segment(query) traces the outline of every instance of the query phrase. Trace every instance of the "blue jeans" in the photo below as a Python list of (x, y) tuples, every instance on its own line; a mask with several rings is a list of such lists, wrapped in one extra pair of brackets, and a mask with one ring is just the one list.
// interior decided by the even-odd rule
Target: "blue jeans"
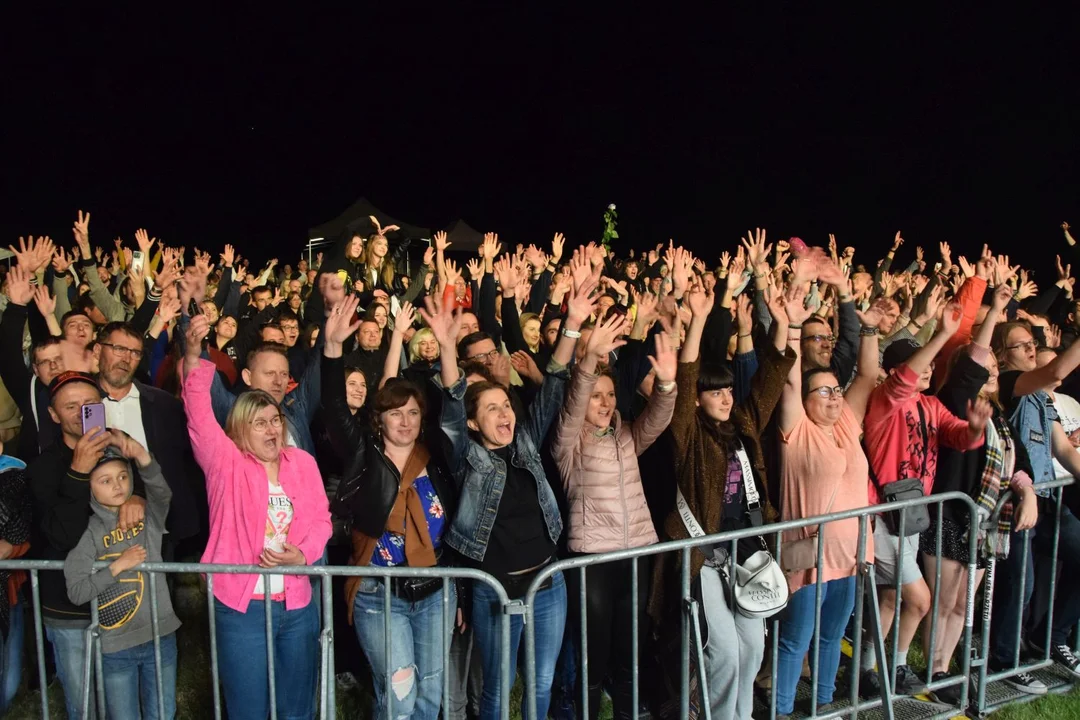
[[(1031, 600), (1035, 580), (1033, 552), (1047, 557), (1051, 555), (1056, 509), (1052, 502), (1039, 500), (1039, 517), (1036, 527), (1026, 532), (1031, 534), (1027, 560), (1026, 577), (1022, 577), (1021, 569), (1024, 555), (1023, 539), (1024, 533), (1013, 532), (1010, 537), (1010, 552), (1008, 558), (998, 563), (996, 569), (991, 639), (993, 659), (1003, 666), (1011, 667), (1019, 638), (1017, 629)], [(1058, 561), (1065, 565), (1056, 587), (1051, 645), (1068, 644), (1068, 635), (1080, 619), (1080, 522), (1067, 507), (1062, 506)], [(1030, 640), (1040, 647), (1045, 643), (1045, 628), (1030, 635)]]
[[(419, 720), (436, 720), (441, 706), (444, 652), (451, 643), (457, 608), (456, 588), (452, 582), (449, 588), (450, 619), (444, 626), (442, 589), (414, 603), (391, 594), (390, 618), (384, 616), (384, 584), (382, 579), (363, 578), (355, 598), (353, 620), (359, 642), (372, 669), (376, 708), (373, 714), (375, 718), (415, 718)], [(392, 697), (388, 706), (385, 690), (387, 675), (391, 677)], [(391, 634), (390, 657), (386, 656), (385, 631), (388, 626)], [(394, 679), (399, 672), (403, 677)]]
[[(228, 714), (231, 720), (265, 720), (270, 714), (269, 680), (264, 600), (249, 601), (246, 613), (237, 612), (219, 601), (215, 603), (216, 633), (220, 672)], [(284, 602), (273, 602), (271, 619), (275, 672), (277, 716), (280, 720), (305, 720), (314, 716), (316, 687), (318, 678), (320, 625), (315, 603), (310, 602), (302, 608), (286, 611)]]
[[(45, 624), (45, 633), (53, 648), (57, 676), (63, 688), (68, 718), (79, 718), (83, 717), (82, 708), (83, 680), (85, 666), (86, 636), (87, 628), (56, 627)], [(89, 704), (91, 718), (95, 713), (95, 698), (93, 677), (91, 676)]]
[[(811, 646), (814, 632), (816, 585), (808, 585), (798, 590), (791, 598), (780, 625), (777, 662), (778, 670), (776, 694), (778, 715), (793, 713), (795, 696), (803, 665), (803, 660)], [(854, 606), (855, 594), (855, 577), (846, 577), (823, 583), (820, 625), (820, 639), (818, 665), (817, 701), (819, 706), (832, 702), (841, 653), (841, 640)]]
[[(534, 605), (537, 713), (539, 718), (547, 718), (556, 663), (561, 650), (567, 611), (567, 599), (565, 583), (561, 572), (552, 576), (552, 586), (536, 595)], [(501, 634), (503, 611), (493, 590), (486, 583), (475, 581), (473, 585), (473, 598), (472, 620), (477, 649), (480, 653), (483, 670), (483, 692), (481, 704), (481, 720), (495, 720), (500, 717), (501, 699)], [(511, 615), (510, 632), (510, 687), (515, 681), (518, 654), (524, 629), (523, 615)], [(527, 718), (527, 699), (523, 696), (522, 716)]]
[(160, 638), (163, 695), (165, 714), (162, 719), (158, 712), (158, 695), (153, 641), (123, 650), (102, 655), (106, 705), (109, 717), (114, 718), (158, 720), (171, 720), (176, 714), (176, 681), (177, 663), (175, 632)]
[(24, 604), (21, 600), (10, 607), (9, 628), (6, 640), (0, 634), (0, 716), (4, 715), (18, 691), (22, 673), (22, 654), (24, 643)]

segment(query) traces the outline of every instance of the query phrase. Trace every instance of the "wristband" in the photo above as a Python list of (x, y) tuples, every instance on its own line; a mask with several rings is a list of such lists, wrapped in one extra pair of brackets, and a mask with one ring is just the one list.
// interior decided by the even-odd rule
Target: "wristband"
[(877, 335), (878, 331), (876, 327), (862, 327), (860, 330), (860, 336), (865, 337), (869, 337)]
[(923, 328), (923, 324), (918, 323), (916, 320), (911, 320), (910, 323), (920, 330)]
[(670, 392), (676, 388), (676, 382), (674, 381), (664, 383), (659, 383), (655, 386), (660, 392), (665, 394)]
[(789, 329), (802, 330), (802, 325), (798, 324), (790, 324), (789, 322)]
[(853, 296), (849, 294), (850, 295), (840, 295), (839, 299), (841, 303), (853, 302)]
[(562, 335), (568, 338), (573, 339), (578, 339), (582, 336), (580, 331), (570, 330), (564, 327), (560, 331)]

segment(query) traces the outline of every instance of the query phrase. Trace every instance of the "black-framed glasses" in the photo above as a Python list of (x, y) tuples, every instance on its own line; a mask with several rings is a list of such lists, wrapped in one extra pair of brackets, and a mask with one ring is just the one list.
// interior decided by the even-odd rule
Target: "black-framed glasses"
[(130, 357), (141, 358), (143, 354), (143, 349), (139, 348), (134, 348), (108, 343), (101, 342), (99, 345), (108, 348), (117, 355), (123, 358)]
[(824, 399), (829, 399), (833, 397), (843, 397), (844, 388), (840, 386), (828, 387), (830, 386), (821, 386), (810, 391), (810, 394), (815, 394)]
[(257, 432), (265, 432), (270, 426), (276, 429), (282, 427), (283, 419), (281, 415), (278, 415), (268, 420), (264, 418), (259, 418), (253, 421), (252, 425)]
[(486, 363), (492, 362), (501, 352), (497, 349), (493, 349), (493, 350), (468, 357), (467, 360), (474, 360)]
[(830, 344), (834, 344), (836, 339), (834, 335), (825, 335), (818, 334), (814, 335), (810, 335), (803, 338), (804, 340), (808, 340), (817, 343), (826, 342)]
[(1025, 351), (1037, 349), (1037, 342), (1033, 339), (1030, 340), (1012, 345), (1006, 346), (1006, 350), (1015, 350), (1019, 349)]

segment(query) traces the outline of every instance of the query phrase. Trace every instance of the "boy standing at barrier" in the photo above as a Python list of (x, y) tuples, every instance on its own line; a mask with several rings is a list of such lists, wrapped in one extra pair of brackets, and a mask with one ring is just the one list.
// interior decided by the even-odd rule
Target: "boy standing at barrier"
[[(79, 605), (97, 598), (98, 605), (106, 704), (109, 717), (125, 718), (132, 717), (166, 720), (175, 715), (176, 661), (175, 633), (181, 624), (172, 608), (167, 585), (162, 578), (156, 585), (158, 624), (156, 633), (151, 618), (149, 576), (133, 569), (145, 561), (160, 562), (162, 537), (172, 495), (159, 466), (145, 448), (121, 431), (107, 430), (111, 443), (88, 475), (93, 515), (78, 545), (66, 556), (65, 575), (69, 600)], [(146, 519), (125, 532), (118, 527), (118, 511), (133, 493), (131, 459), (136, 462), (147, 492)], [(160, 716), (154, 646), (155, 633), (160, 637), (160, 646), (164, 717)], [(93, 563), (98, 560), (112, 561), (108, 567), (94, 571)]]
[[(982, 446), (985, 427), (991, 413), (991, 406), (984, 399), (969, 408), (967, 422), (957, 418), (935, 397), (922, 394), (930, 385), (936, 356), (959, 327), (961, 312), (959, 304), (951, 303), (944, 310), (939, 331), (923, 348), (910, 339), (893, 343), (885, 352), (882, 366), (889, 377), (872, 392), (866, 414), (864, 442), (872, 480), (869, 490), (872, 505), (884, 502), (882, 488), (893, 482), (909, 478), (921, 478), (924, 495), (929, 495), (933, 487), (940, 445), (963, 451)], [(883, 636), (891, 629), (896, 612), (898, 587), (901, 601), (899, 632), (894, 641), (897, 651), (894, 694), (913, 695), (926, 691), (925, 686), (907, 664), (908, 648), (923, 618), (931, 608), (931, 594), (917, 563), (918, 534), (902, 537), (892, 534), (879, 515), (875, 520), (874, 541), (876, 580), (878, 586), (880, 619)], [(860, 691), (865, 697), (880, 693), (878, 677), (873, 671), (878, 659), (874, 645), (867, 637), (862, 645)]]

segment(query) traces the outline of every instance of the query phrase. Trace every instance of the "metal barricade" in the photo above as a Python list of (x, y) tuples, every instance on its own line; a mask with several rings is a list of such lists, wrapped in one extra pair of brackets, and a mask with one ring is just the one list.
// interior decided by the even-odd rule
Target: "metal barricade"
[[(550, 564), (537, 573), (525, 598), (526, 690), (530, 717), (536, 717), (536, 644), (533, 616), (536, 596), (548, 579), (561, 571), (580, 573), (578, 672), (582, 674), (579, 717), (588, 717), (588, 650), (586, 604), (586, 569), (600, 564), (631, 560), (631, 593), (634, 599), (632, 627), (628, 629), (632, 636), (632, 700), (636, 709), (640, 691), (639, 674), (638, 582), (637, 558), (668, 553), (681, 553), (682, 569), (680, 581), (681, 619), (680, 717), (687, 717), (690, 706), (690, 653), (695, 643), (702, 700), (702, 715), (709, 717), (707, 684), (698, 626), (697, 602), (691, 593), (690, 564), (692, 549), (708, 546), (731, 546), (728, 554), (732, 562), (738, 562), (737, 540), (759, 536), (773, 541), (775, 561), (782, 562), (782, 532), (816, 526), (820, 537), (828, 523), (856, 518), (859, 524), (853, 640), (848, 705), (818, 716), (816, 698), (820, 644), (822, 581), (820, 571), (814, 588), (816, 602), (813, 639), (811, 645), (811, 715), (826, 718), (849, 716), (855, 718), (859, 713), (879, 708), (882, 716), (891, 720), (900, 702), (916, 703), (925, 708), (916, 717), (939, 720), (957, 715), (958, 707), (893, 698), (897, 649), (894, 642), (891, 663), (887, 663), (878, 606), (876, 579), (873, 566), (866, 556), (871, 516), (882, 512), (921, 506), (935, 506), (937, 517), (936, 548), (940, 559), (942, 506), (947, 502), (960, 503), (972, 517), (978, 517), (975, 502), (964, 493), (953, 492), (751, 528), (602, 554), (580, 556)], [(967, 679), (971, 672), (972, 657), (970, 651), (974, 616), (976, 533), (971, 533), (963, 636), (955, 654), (961, 665), (960, 675), (933, 683), (927, 677), (929, 691), (960, 684), (961, 694), (959, 709), (969, 704)], [(869, 629), (877, 652), (881, 697), (862, 701), (855, 679), (859, 669), (865, 607), (871, 610)], [(772, 649), (769, 718), (776, 717), (777, 659), (781, 613), (767, 620)], [(896, 576), (897, 603), (892, 630), (893, 637), (898, 631), (902, 601), (899, 589), (903, 562), (902, 555)], [(930, 633), (932, 645), (938, 638), (937, 616), (939, 592), (934, 592)], [(817, 569), (822, 568), (824, 543), (818, 543)], [(906, 513), (901, 513), (899, 532), (902, 537), (906, 529)], [(932, 649), (928, 649), (928, 676), (932, 671)], [(734, 607), (733, 597), (729, 597), (729, 607)]]
[[(214, 718), (222, 718), (222, 708), (215, 613), (214, 576), (223, 574), (299, 575), (321, 578), (321, 583), (313, 583), (312, 593), (321, 592), (321, 612), (319, 692), (319, 717), (332, 720), (336, 712), (333, 643), (333, 598), (331, 578), (337, 576), (383, 579), (383, 627), (386, 657), (391, 657), (393, 634), (390, 630), (391, 610), (391, 578), (442, 578), (442, 636), (447, 639), (443, 646), (442, 707), (449, 707), (450, 695), (449, 661), (451, 636), (456, 608), (449, 603), (450, 583), (457, 579), (483, 583), (491, 587), (503, 609), (501, 621), (501, 676), (504, 687), (508, 687), (511, 667), (509, 644), (511, 613), (520, 612), (520, 603), (511, 603), (503, 586), (487, 573), (468, 568), (436, 567), (431, 568), (331, 566), (281, 566), (272, 568), (198, 563), (144, 563), (136, 569), (146, 574), (150, 599), (159, 718), (165, 715), (159, 611), (156, 592), (160, 574), (203, 574), (206, 580)], [(34, 616), (34, 632), (37, 643), (36, 665), (41, 688), (41, 718), (48, 720), (49, 714), (40, 595), (40, 572), (63, 572), (64, 561), (7, 560), (0, 562), (2, 570), (24, 570), (29, 573)], [(106, 718), (104, 677), (102, 666), (97, 599), (90, 603), (90, 620), (85, 632), (87, 640), (84, 652), (83, 693), (80, 699), (83, 718), (90, 715), (92, 681), (95, 689), (97, 717)], [(278, 678), (272, 638), (272, 597), (268, 592), (264, 597), (270, 713), (271, 720), (277, 719), (275, 688)], [(389, 703), (394, 696), (391, 679), (395, 670), (391, 666), (384, 677), (384, 699)], [(510, 718), (510, 694), (508, 690), (501, 695), (501, 717), (506, 720)], [(94, 569), (108, 568), (108, 562), (97, 562)]]
[[(1042, 642), (1041, 659), (1022, 663), (1021, 653), (1024, 625), (1024, 611), (1017, 612), (1017, 622), (1010, 627), (997, 627), (996, 633), (1008, 633), (1012, 635), (1011, 643), (1015, 649), (1008, 667), (991, 673), (988, 662), (991, 655), (990, 640), (994, 603), (994, 592), (998, 560), (990, 555), (984, 586), (983, 625), (979, 641), (979, 653), (983, 661), (979, 663), (979, 674), (974, 708), (981, 717), (1007, 705), (1032, 701), (1041, 696), (1009, 690), (1003, 681), (1020, 672), (1032, 673), (1047, 686), (1047, 693), (1069, 692), (1073, 686), (1073, 679), (1064, 672), (1055, 668), (1055, 662), (1050, 657), (1054, 612), (1057, 595), (1057, 569), (1063, 512), (1063, 499), (1064, 487), (1075, 483), (1071, 477), (1037, 485), (1038, 489), (1048, 489), (1052, 491), (1048, 503), (1052, 506), (1053, 520), (1049, 565), (1050, 569), (1045, 635), (1037, 640)], [(1034, 560), (1030, 531), (1024, 531), (1020, 547), (1012, 546), (1009, 554), (1021, 553), (1019, 596), (1023, 599), (1028, 594), (1028, 564)], [(994, 532), (1005, 505), (1015, 500), (1015, 495), (1011, 490), (1002, 494), (994, 511), (981, 527), (986, 532)], [(1080, 642), (1080, 627), (1075, 634)]]

